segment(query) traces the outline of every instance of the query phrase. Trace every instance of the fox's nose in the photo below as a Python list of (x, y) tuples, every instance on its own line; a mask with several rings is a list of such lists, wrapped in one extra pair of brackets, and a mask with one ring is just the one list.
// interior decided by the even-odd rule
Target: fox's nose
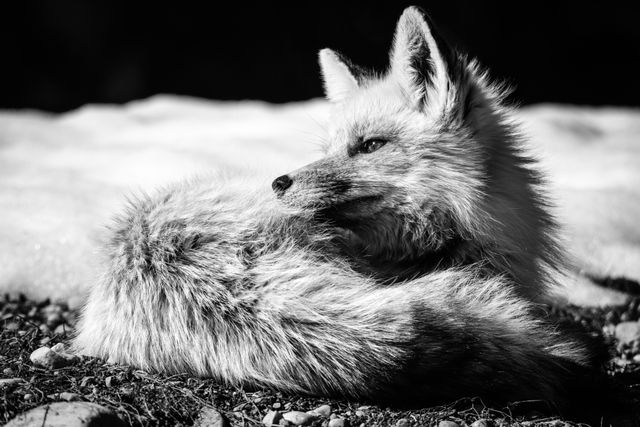
[(291, 186), (293, 182), (291, 178), (287, 175), (282, 175), (274, 180), (272, 184), (272, 187), (276, 194), (281, 195)]

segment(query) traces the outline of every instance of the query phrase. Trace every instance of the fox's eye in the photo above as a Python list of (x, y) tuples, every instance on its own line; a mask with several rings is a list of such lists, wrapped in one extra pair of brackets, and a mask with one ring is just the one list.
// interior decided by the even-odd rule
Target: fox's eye
[(382, 139), (370, 139), (365, 141), (364, 141), (360, 146), (358, 150), (360, 153), (364, 153), (366, 154), (371, 153), (377, 150), (386, 144), (387, 141), (386, 141)]

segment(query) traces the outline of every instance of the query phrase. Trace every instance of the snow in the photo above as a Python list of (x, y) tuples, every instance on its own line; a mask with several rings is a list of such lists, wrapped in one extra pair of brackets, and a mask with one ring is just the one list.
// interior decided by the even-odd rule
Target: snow
[[(324, 101), (314, 100), (277, 106), (255, 101), (225, 102), (164, 95), (123, 105), (89, 105), (65, 114), (57, 115), (33, 111), (0, 111), (0, 292), (20, 291), (39, 298), (49, 297), (77, 304), (99, 270), (99, 243), (111, 216), (119, 210), (127, 194), (143, 191), (196, 174), (222, 170), (234, 176), (253, 174), (267, 183), (274, 178), (320, 157), (319, 143), (324, 135), (322, 123), (327, 119), (328, 106)], [(566, 226), (565, 237), (568, 249), (575, 259), (576, 279), (569, 292), (569, 299), (582, 304), (601, 304), (620, 300), (615, 294), (590, 287), (583, 278), (586, 274), (640, 279), (640, 111), (617, 108), (592, 108), (549, 105), (539, 105), (521, 109), (519, 115), (535, 152), (539, 154), (548, 173), (561, 220)]]

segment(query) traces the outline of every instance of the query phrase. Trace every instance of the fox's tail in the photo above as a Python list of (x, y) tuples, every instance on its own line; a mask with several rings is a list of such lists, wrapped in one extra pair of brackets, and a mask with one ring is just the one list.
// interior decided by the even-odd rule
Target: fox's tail
[[(262, 254), (234, 254), (232, 237), (219, 235), (234, 225), (230, 222), (223, 226), (209, 213), (196, 218), (197, 227), (190, 227), (177, 220), (163, 220), (167, 214), (162, 208), (153, 220), (153, 206), (146, 206), (119, 225), (104, 278), (92, 290), (80, 320), (75, 345), (79, 352), (155, 371), (191, 373), (245, 386), (264, 386), (295, 392), (418, 405), (444, 402), (466, 396), (479, 396), (492, 403), (537, 399), (549, 401), (563, 414), (597, 416), (602, 412), (601, 381), (589, 348), (582, 340), (570, 338), (537, 318), (530, 304), (513, 295), (503, 278), (477, 276), (472, 269), (442, 271), (406, 282), (384, 286), (297, 245), (286, 239)], [(576, 409), (586, 397), (591, 404), (582, 413)]]
[(235, 301), (225, 300), (204, 282), (190, 288), (185, 282), (159, 283), (150, 277), (141, 277), (140, 288), (155, 287), (156, 294), (137, 292), (133, 289), (102, 288), (94, 293), (84, 314), (75, 344), (81, 352), (157, 371), (189, 372), (247, 386), (265, 386), (289, 391), (363, 399), (403, 405), (420, 405), (441, 403), (465, 396), (480, 396), (488, 402), (503, 403), (511, 401), (538, 399), (552, 402), (561, 414), (597, 417), (603, 409), (602, 385), (606, 383), (590, 363), (588, 350), (582, 342), (561, 336), (554, 329), (531, 317), (526, 304), (504, 292), (505, 286), (497, 279), (472, 279), (463, 272), (447, 272), (404, 284), (382, 288), (362, 283), (358, 287), (324, 283), (300, 293), (291, 288), (286, 294), (274, 288), (255, 289), (253, 296), (237, 295)]

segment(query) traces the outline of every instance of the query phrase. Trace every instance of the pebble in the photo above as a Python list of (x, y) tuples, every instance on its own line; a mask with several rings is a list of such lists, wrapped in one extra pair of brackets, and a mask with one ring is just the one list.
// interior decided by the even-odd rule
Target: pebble
[(262, 423), (266, 426), (278, 425), (279, 420), (282, 419), (282, 415), (280, 412), (276, 411), (268, 411), (266, 415), (264, 417), (262, 421)]
[(616, 339), (623, 343), (625, 343), (640, 339), (640, 322), (632, 322), (628, 321), (619, 323), (615, 328), (615, 335)]
[(471, 424), (471, 427), (488, 427), (488, 424), (486, 420), (482, 419), (478, 419)]
[(285, 413), (282, 415), (285, 420), (290, 422), (295, 425), (300, 425), (305, 426), (311, 424), (318, 416), (307, 413), (299, 411), (292, 411)]
[(57, 402), (38, 407), (17, 416), (10, 421), (5, 427), (56, 426), (79, 427), (86, 427), (98, 425), (106, 425), (116, 427), (123, 427), (127, 425), (117, 416), (115, 412), (107, 408), (93, 403), (85, 402)]
[(58, 343), (51, 347), (52, 352), (53, 351), (58, 352), (63, 352), (65, 351), (65, 347), (63, 343)]
[(8, 331), (17, 331), (19, 328), (19, 324), (15, 322), (12, 322), (5, 324), (4, 329)]
[(72, 329), (71, 328), (70, 326), (63, 323), (62, 323), (55, 328), (54, 333), (55, 334), (64, 336), (70, 333)]
[(62, 392), (60, 393), (53, 394), (46, 396), (49, 398), (55, 400), (59, 400), (72, 401), (79, 400), (80, 396), (78, 394), (70, 392)]
[(43, 307), (42, 312), (46, 323), (49, 328), (54, 328), (65, 320), (62, 315), (63, 310), (59, 305), (53, 304)]
[(79, 359), (78, 356), (65, 352), (64, 347), (60, 343), (51, 348), (45, 346), (38, 349), (31, 353), (30, 359), (33, 364), (40, 367), (50, 369), (56, 369), (76, 363)]
[(24, 394), (23, 399), (26, 401), (32, 400), (33, 396), (33, 395), (29, 393), (25, 393), (27, 394)]
[(459, 427), (458, 423), (451, 421), (440, 421), (438, 425), (438, 427)]
[(214, 408), (205, 406), (200, 411), (194, 423), (194, 427), (229, 427), (230, 423), (225, 416)]
[(340, 417), (338, 418), (334, 418), (329, 421), (328, 426), (329, 427), (345, 427), (346, 425), (345, 419)]
[(398, 420), (395, 425), (397, 427), (408, 427), (410, 426), (410, 422), (408, 419), (402, 418)]
[(120, 394), (126, 396), (132, 396), (134, 393), (134, 389), (131, 387), (121, 387), (120, 390)]
[(272, 408), (275, 409), (279, 409), (283, 406), (282, 405), (280, 402), (276, 402), (272, 404)]
[(317, 408), (312, 410), (308, 412), (313, 415), (313, 414), (321, 416), (327, 418), (331, 415), (332, 409), (330, 405), (322, 405)]

